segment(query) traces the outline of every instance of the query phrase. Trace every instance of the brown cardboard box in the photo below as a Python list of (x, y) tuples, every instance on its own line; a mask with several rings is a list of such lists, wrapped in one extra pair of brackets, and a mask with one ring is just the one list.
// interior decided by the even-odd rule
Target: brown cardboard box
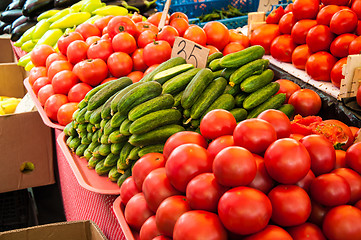
[(60, 222), (60, 223), (49, 224), (21, 229), (8, 231), (4, 232), (0, 232), (0, 240), (40, 240), (44, 239), (49, 240), (108, 240), (99, 228), (94, 222), (88, 220), (86, 221)]
[[(53, 152), (53, 143), (52, 130), (44, 124), (38, 112), (33, 111), (31, 112), (12, 114), (0, 116), (0, 193), (12, 191), (26, 188), (47, 185), (54, 183)], [(23, 97), (26, 93), (23, 83), (25, 72), (23, 68), (16, 65), (16, 63), (0, 63), (0, 96), (19, 97)], [(21, 172), (20, 169), (24, 162), (29, 162), (33, 163), (35, 167), (33, 171), (26, 173)]]
[(0, 54), (1, 52), (0, 59), (0, 63), (12, 63), (17, 61), (16, 57), (12, 48), (12, 46), (10, 40), (10, 35), (6, 34), (4, 35), (0, 35)]

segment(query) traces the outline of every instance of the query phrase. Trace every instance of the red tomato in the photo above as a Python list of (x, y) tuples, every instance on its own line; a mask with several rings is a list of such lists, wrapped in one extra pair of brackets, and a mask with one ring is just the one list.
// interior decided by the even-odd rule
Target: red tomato
[(114, 52), (112, 46), (111, 42), (108, 40), (100, 40), (90, 45), (87, 51), (87, 55), (88, 59), (92, 59), (99, 58), (106, 62), (109, 56)]
[(166, 26), (165, 25), (159, 33), (158, 32), (157, 38), (158, 40), (162, 40), (167, 41), (170, 45), (172, 48), (176, 37), (180, 36), (177, 30), (177, 29), (169, 25)]
[(89, 46), (85, 41), (81, 40), (76, 40), (72, 42), (71, 42), (68, 47), (67, 50), (67, 57), (69, 62), (74, 65), (75, 64), (86, 59), (87, 59), (87, 51), (89, 47)]
[(352, 126), (349, 126), (350, 130), (351, 130), (354, 137), (356, 139), (358, 135), (358, 130), (359, 132), (360, 128)]
[(127, 54), (123, 52), (114, 52), (114, 53), (110, 55), (107, 61), (107, 65), (110, 73), (115, 77), (120, 77), (128, 75), (132, 70), (133, 68), (133, 62), (131, 57)]
[(291, 36), (295, 44), (297, 44), (301, 45), (306, 43), (306, 37), (309, 30), (313, 27), (317, 25), (317, 24), (316, 20), (307, 19), (303, 19), (295, 23), (291, 31)]
[(37, 95), (39, 90), (44, 86), (51, 83), (51, 82), (48, 77), (40, 77), (33, 83), (32, 88), (35, 94)]
[(169, 43), (165, 41), (161, 40), (159, 41), (155, 41), (146, 45), (144, 48), (143, 53), (143, 57), (144, 63), (148, 66), (149, 66), (162, 63), (167, 60), (170, 59), (172, 49)]
[(302, 44), (304, 45), (300, 45), (295, 48), (292, 54), (292, 63), (296, 68), (304, 70), (308, 59), (311, 55), (312, 53), (309, 48), (307, 44)]
[(322, 0), (320, 1), (324, 4), (322, 5), (336, 5), (343, 6), (347, 6), (349, 2), (349, 0)]
[[(255, 160), (250, 151), (242, 147), (235, 146), (231, 146), (224, 149), (219, 152), (215, 157), (213, 163), (213, 172), (216, 179), (221, 185), (228, 186), (232, 187), (243, 186), (250, 184), (254, 178), (257, 172), (257, 166)], [(242, 168), (238, 168), (237, 166), (242, 166)]]
[(142, 191), (142, 186), (145, 178), (152, 170), (166, 166), (165, 165), (165, 161), (163, 155), (159, 153), (148, 153), (137, 160), (137, 161), (134, 165), (132, 170), (132, 174), (135, 184), (140, 192), (141, 189)]
[(173, 19), (182, 18), (183, 18), (188, 21), (189, 20), (187, 15), (185, 13), (181, 12), (173, 12), (170, 16), (169, 21), (170, 23)]
[(55, 74), (51, 82), (53, 86), (54, 92), (62, 94), (67, 95), (69, 91), (73, 86), (79, 82), (79, 79), (72, 71), (68, 70), (64, 70)]
[(302, 225), (292, 227), (287, 229), (288, 233), (292, 236), (293, 240), (301, 240), (309, 238), (309, 239), (322, 240), (326, 240), (326, 239), (322, 231), (317, 225), (311, 223), (305, 222), (307, 223), (301, 224)]
[(290, 12), (292, 12), (293, 8), (293, 3), (289, 3), (285, 8), (284, 10), (285, 14), (286, 14)]
[(330, 76), (332, 84), (339, 88), (340, 88), (341, 81), (344, 77), (342, 73), (342, 66), (347, 63), (347, 57), (344, 57), (336, 62), (331, 71)]
[(137, 44), (139, 48), (144, 48), (147, 44), (151, 43), (156, 40), (157, 40), (157, 33), (155, 33), (151, 30), (146, 30), (141, 33), (140, 33), (138, 38), (137, 40)]
[(208, 146), (207, 150), (213, 159), (222, 149), (223, 149), (230, 146), (234, 146), (234, 142), (233, 137), (232, 135), (223, 135), (225, 136), (221, 136), (213, 140)]
[(357, 36), (353, 34), (347, 33), (340, 35), (334, 39), (332, 43), (331, 42), (330, 50), (331, 54), (336, 57), (339, 58), (347, 57), (349, 52), (349, 46), (352, 41), (357, 38)]
[(246, 49), (247, 46), (248, 48), (250, 44), (249, 42), (249, 38), (240, 31), (238, 31), (235, 29), (230, 29), (229, 32), (229, 37), (230, 37), (229, 41), (232, 42), (238, 42), (242, 44)]
[(82, 35), (78, 32), (71, 32), (65, 34), (60, 37), (57, 43), (58, 48), (61, 53), (66, 56), (67, 52), (68, 45), (72, 42), (76, 40), (85, 40)]
[(89, 46), (98, 41), (101, 40), (101, 37), (97, 36), (92, 36), (88, 37), (85, 41)]
[(228, 188), (218, 183), (213, 173), (202, 173), (193, 178), (188, 184), (186, 190), (186, 195), (189, 205), (192, 209), (199, 210), (203, 210), (217, 213), (218, 202), (220, 198), (228, 189)]
[(356, 13), (349, 9), (342, 9), (334, 14), (331, 19), (330, 24), (330, 28), (332, 32), (338, 35), (340, 35), (344, 33), (351, 33), (355, 31), (358, 23), (358, 19)]
[(79, 102), (84, 99), (85, 95), (91, 90), (93, 89), (89, 84), (83, 83), (78, 83), (73, 86), (72, 86), (68, 92), (68, 98), (70, 102)]
[(345, 157), (346, 161), (346, 165), (360, 174), (361, 174), (361, 143), (359, 142), (353, 144), (347, 149)]
[(106, 16), (104, 16), (99, 19), (98, 19), (94, 21), (94, 25), (102, 32), (105, 27), (106, 27), (109, 22), (114, 16), (110, 15)]
[[(206, 46), (207, 42), (207, 36), (205, 30), (200, 27), (197, 25), (190, 25), (186, 31), (184, 33), (183, 38), (193, 41), (203, 46)], [(229, 35), (228, 36), (228, 42), (229, 40)], [(227, 34), (230, 34), (228, 32), (227, 30)], [(222, 49), (217, 48), (220, 50)]]
[(206, 149), (196, 144), (192, 143), (188, 143), (179, 146), (174, 149), (166, 161), (165, 167), (167, 176), (174, 187), (178, 190), (182, 192), (186, 192), (186, 187), (189, 181), (194, 177), (199, 174), (212, 171), (212, 165), (213, 159), (209, 155)]
[(293, 27), (296, 22), (296, 19), (294, 17), (292, 12), (291, 12), (284, 14), (279, 21), (279, 29), (282, 34), (291, 34), (291, 31)]
[(312, 182), (310, 186), (310, 195), (312, 199), (321, 204), (327, 206), (336, 206), (348, 203), (350, 201), (351, 193), (350, 185), (348, 183), (344, 178), (334, 173), (327, 173), (319, 176), (315, 178)]
[(100, 85), (110, 81), (118, 79), (118, 78), (113, 77), (109, 77), (105, 79), (100, 83)]
[(129, 176), (122, 184), (120, 188), (120, 193), (121, 201), (125, 206), (131, 198), (136, 194), (140, 192), (135, 183), (133, 176)]
[(68, 102), (68, 99), (66, 95), (60, 94), (54, 94), (47, 99), (44, 105), (44, 110), (47, 115), (52, 121), (56, 122), (58, 121), (57, 116), (58, 111), (61, 106)]
[(325, 235), (328, 239), (333, 240), (339, 240), (344, 239), (353, 240), (360, 239), (361, 235), (361, 210), (355, 207), (348, 205), (343, 205), (334, 208), (329, 211), (325, 216), (322, 228)]
[(295, 184), (307, 175), (311, 165), (311, 160), (306, 148), (302, 144), (296, 140), (289, 138), (284, 138), (275, 141), (268, 147), (265, 153), (264, 158), (266, 169), (269, 174), (272, 178), (278, 182), (285, 184)]
[(356, 54), (361, 54), (361, 36), (358, 37), (351, 42), (349, 46), (349, 55)]
[(46, 66), (46, 60), (49, 55), (56, 52), (55, 51), (54, 48), (51, 47), (51, 46), (43, 44), (41, 44), (36, 46), (31, 50), (30, 55), (31, 62), (37, 67), (38, 66)]
[(257, 172), (255, 177), (250, 184), (246, 185), (248, 186), (256, 189), (263, 192), (263, 193), (268, 194), (269, 191), (273, 188), (275, 184), (274, 180), (270, 177), (266, 170), (264, 162), (264, 160), (261, 156), (254, 154), (253, 155), (256, 162), (257, 168)]
[(287, 231), (280, 227), (273, 225), (267, 225), (263, 230), (259, 231), (259, 232), (244, 238), (243, 240), (276, 240), (274, 239), (282, 240), (293, 240), (291, 236), (287, 233)]
[(306, 43), (311, 51), (312, 52), (326, 51), (329, 49), (332, 42), (334, 38), (335, 37), (333, 33), (331, 32), (329, 27), (324, 25), (319, 25), (312, 27), (308, 32), (306, 38)]
[(329, 5), (322, 7), (318, 13), (317, 16), (316, 20), (318, 25), (322, 25), (329, 26), (330, 24), (331, 19), (333, 15), (341, 9), (339, 6), (335, 5)]
[(334, 56), (327, 52), (323, 51), (312, 54), (309, 58), (306, 63), (305, 69), (308, 75), (310, 75), (314, 80), (323, 81), (330, 81), (330, 74), (333, 67), (337, 61), (338, 60)]
[(206, 41), (208, 45), (212, 45), (214, 46), (221, 51), (222, 51), (224, 47), (228, 44), (230, 39), (229, 35), (229, 31), (227, 27), (222, 23), (217, 21), (211, 21), (206, 23), (203, 27), (203, 29), (206, 35)]
[(356, 172), (348, 168), (338, 168), (332, 171), (332, 173), (336, 173), (336, 174), (344, 178), (349, 184), (351, 189), (351, 193), (350, 204), (354, 204), (358, 201), (361, 200), (361, 176)]
[(141, 227), (147, 219), (153, 215), (155, 214), (150, 210), (148, 206), (143, 193), (141, 192), (136, 194), (130, 199), (125, 207), (124, 212), (124, 216), (126, 221), (130, 227), (138, 231), (139, 231)]
[(144, 62), (143, 57), (143, 53), (144, 49), (142, 48), (137, 48), (133, 53), (131, 57), (132, 57), (133, 65), (133, 69), (137, 71), (141, 71), (143, 72), (148, 68), (146, 64)]
[(94, 24), (88, 23), (89, 22), (84, 22), (76, 27), (75, 32), (79, 32), (83, 37), (85, 39), (92, 36), (101, 36), (101, 32), (99, 28)]
[(229, 54), (230, 53), (237, 52), (242, 50), (246, 48), (240, 43), (238, 42), (230, 42), (224, 47), (223, 52), (223, 54), (224, 56)]
[(65, 126), (72, 121), (72, 117), (74, 112), (78, 109), (78, 103), (76, 102), (69, 102), (64, 104), (58, 109), (57, 116), (58, 123), (63, 126)]
[(35, 81), (40, 77), (47, 77), (47, 69), (45, 67), (41, 66), (37, 67), (33, 67), (29, 72), (29, 84), (32, 86)]
[(272, 206), (272, 215), (271, 220), (277, 224), (284, 227), (295, 226), (305, 223), (309, 216), (311, 212), (311, 201), (306, 191), (300, 187), (293, 185), (279, 185), (274, 188), (268, 193), (268, 198), (270, 199)]
[(264, 152), (270, 144), (274, 142), (277, 138), (277, 134), (273, 126), (265, 120), (259, 119), (253, 118), (255, 119), (249, 119), (242, 121), (238, 124), (234, 130), (233, 134), (235, 145), (246, 148), (253, 153), (260, 154)]
[(253, 45), (261, 45), (265, 50), (265, 54), (270, 54), (270, 47), (272, 42), (276, 37), (280, 35), (279, 26), (276, 24), (265, 24), (257, 27), (252, 31), (250, 38), (250, 44)]
[(216, 109), (207, 113), (202, 119), (200, 123), (200, 131), (202, 135), (203, 136), (208, 139), (214, 139), (224, 135), (230, 135), (234, 132), (233, 131), (237, 124), (236, 120), (233, 115), (229, 111), (222, 109)]
[(132, 80), (133, 83), (137, 82), (141, 80), (144, 74), (142, 73), (144, 72), (138, 71), (135, 71), (131, 72), (129, 75), (128, 73), (128, 77)]
[[(218, 214), (223, 224), (228, 230), (237, 234), (245, 235), (255, 233), (265, 228), (267, 225), (272, 214), (272, 206), (270, 201), (268, 197), (262, 192), (252, 188), (240, 186), (229, 190), (220, 198), (218, 206)], [(233, 211), (229, 211), (230, 208)]]
[(142, 15), (137, 13), (138, 12), (134, 12), (131, 17), (131, 18), (135, 23), (140, 22), (144, 21), (143, 20), (143, 16)]
[(309, 171), (306, 176), (295, 184), (296, 185), (302, 188), (307, 192), (309, 192), (309, 188), (311, 183), (315, 177), (314, 173), (310, 170)]
[(346, 160), (345, 155), (346, 157), (346, 151), (342, 150), (335, 150), (336, 156), (336, 158), (335, 169), (339, 168), (343, 168), (346, 167)]
[(298, 90), (302, 89), (301, 88), (298, 84), (295, 83), (290, 80), (286, 79), (279, 79), (274, 82), (278, 82), (280, 84), (280, 88), (279, 90), (276, 94), (280, 93), (284, 93), (286, 94), (286, 98), (285, 103), (287, 103), (289, 98), (292, 94)]
[(156, 223), (157, 227), (161, 233), (167, 236), (172, 237), (173, 235), (174, 226), (179, 217), (184, 213), (190, 211), (191, 209), (188, 202), (186, 197), (181, 195), (175, 195), (167, 198), (160, 204), (156, 212)]
[(354, 141), (354, 138), (352, 132), (348, 126), (344, 123), (338, 120), (334, 119), (329, 119), (322, 122), (327, 123), (338, 126), (341, 130), (343, 133), (347, 135), (347, 139), (343, 146), (342, 145), (342, 149), (346, 150), (351, 146)]
[(37, 96), (38, 99), (42, 107), (44, 105), (46, 101), (50, 96), (54, 95), (54, 93), (53, 86), (49, 83), (39, 89)]
[(322, 102), (320, 96), (314, 91), (310, 89), (302, 89), (295, 91), (290, 97), (288, 103), (294, 105), (296, 114), (299, 114), (305, 117), (305, 116), (316, 115), (320, 111), (322, 104)]
[[(160, 20), (161, 20), (162, 12), (157, 12), (148, 17), (147, 21), (158, 27)], [(166, 24), (169, 20), (170, 16), (167, 13), (166, 20)]]
[(151, 240), (155, 237), (160, 235), (161, 234), (157, 227), (155, 217), (155, 215), (153, 215), (148, 218), (141, 227), (139, 233), (139, 240)]
[(294, 50), (296, 46), (293, 42), (292, 39), (291, 35), (280, 35), (273, 40), (270, 49), (271, 56), (278, 60), (283, 62), (287, 62), (291, 63), (292, 59), (292, 53)]
[(223, 226), (217, 214), (201, 210), (194, 210), (183, 213), (178, 219), (174, 227), (173, 240), (180, 240), (185, 239), (189, 240), (204, 239), (208, 239), (227, 240), (227, 232)]
[(178, 32), (180, 37), (184, 37), (183, 36), (185, 32), (189, 27), (189, 25), (188, 21), (182, 18), (177, 18), (170, 21), (170, 26), (171, 26), (177, 29)]
[(258, 119), (262, 119), (268, 122), (273, 126), (275, 130), (277, 135), (277, 139), (289, 137), (291, 132), (291, 124), (289, 119), (286, 114), (278, 110), (274, 109), (268, 109), (257, 116)]
[(315, 19), (319, 10), (319, 4), (320, 4), (319, 0), (295, 0), (293, 3), (293, 7), (292, 11), (294, 15), (297, 20), (306, 19)]
[(112, 38), (116, 35), (121, 32), (127, 32), (133, 36), (136, 36), (137, 32), (137, 29), (135, 24), (133, 20), (126, 16), (115, 16), (108, 22), (107, 29), (108, 33), (110, 38)]
[(220, 52), (217, 48), (211, 45), (206, 45), (205, 47), (211, 50), (209, 51), (208, 55), (209, 56), (214, 53), (216, 52)]
[(322, 227), (323, 220), (330, 207), (326, 207), (312, 200), (312, 198), (311, 197), (311, 202), (312, 208), (310, 216), (308, 220), (308, 222), (310, 222), (317, 225), (317, 226)]
[(73, 69), (73, 72), (79, 77), (80, 81), (81, 81), (88, 84), (92, 86), (96, 86), (98, 85), (107, 77), (108, 73), (108, 69), (107, 65), (103, 60), (99, 59), (89, 59), (80, 62), (75, 65)]
[(51, 63), (58, 60), (67, 60), (67, 57), (65, 56), (61, 53), (55, 52), (57, 53), (53, 53), (51, 54), (47, 57), (45, 67), (46, 65), (46, 69), (48, 69)]
[(355, 12), (359, 20), (361, 20), (361, 1), (359, 0), (354, 0), (353, 2), (352, 0), (351, 10)]
[(53, 80), (52, 79), (55, 75), (57, 73), (64, 70), (70, 70), (70, 72), (73, 68), (73, 65), (69, 62), (65, 60), (57, 60), (59, 61), (55, 61), (52, 63), (50, 65), (47, 72), (47, 77), (48, 75), (49, 80)]
[(152, 72), (155, 68), (159, 66), (159, 64), (154, 64), (150, 66), (144, 71), (144, 76)]
[(137, 48), (137, 44), (135, 39), (132, 35), (127, 32), (121, 32), (119, 33), (113, 37), (112, 41), (112, 45), (114, 52), (123, 52), (129, 54), (133, 53)]
[(284, 10), (282, 6), (280, 6), (271, 11), (266, 18), (266, 23), (269, 24), (278, 24), (280, 20), (284, 14)]
[(132, 35), (137, 39), (141, 33), (147, 30), (150, 30), (156, 34), (157, 34), (159, 30), (158, 29), (156, 26), (148, 22), (137, 22), (139, 23), (135, 23), (137, 31), (136, 35)]
[(153, 240), (172, 240), (172, 239), (167, 237), (163, 235), (159, 235), (161, 236), (158, 236), (152, 239)]

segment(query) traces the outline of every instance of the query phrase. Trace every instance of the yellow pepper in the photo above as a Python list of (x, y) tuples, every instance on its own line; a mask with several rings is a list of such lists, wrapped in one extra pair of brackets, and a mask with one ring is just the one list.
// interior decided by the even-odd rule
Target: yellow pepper
[(62, 10), (57, 13), (51, 17), (46, 20), (50, 23), (51, 23), (55, 22), (60, 19), (64, 17), (73, 12), (73, 10), (69, 8), (66, 8)]
[(45, 19), (41, 20), (35, 25), (35, 27), (34, 31), (33, 31), (31, 36), (33, 40), (38, 39), (40, 39), (49, 29), (51, 23), (47, 22), (47, 20)]
[(47, 19), (51, 17), (60, 11), (61, 10), (52, 9), (47, 11), (46, 11), (40, 14), (37, 18), (37, 20), (38, 22), (44, 19)]
[(24, 68), (26, 71), (30, 71), (34, 66), (34, 64), (30, 61), (29, 61)]
[(17, 65), (20, 66), (25, 67), (31, 59), (30, 58), (30, 52), (28, 53), (23, 56), (18, 60)]
[(35, 46), (42, 45), (40, 44), (45, 44), (50, 46), (54, 46), (58, 40), (63, 34), (63, 31), (60, 29), (50, 29), (40, 38)]
[(95, 10), (99, 8), (103, 7), (107, 4), (101, 2), (101, 0), (86, 0), (81, 9), (81, 12), (87, 12), (91, 13)]
[(126, 8), (119, 6), (113, 5), (109, 5), (97, 9), (92, 12), (92, 14), (95, 14), (103, 16), (111, 15), (115, 16), (119, 16), (126, 15), (128, 14), (128, 10)]
[(33, 49), (37, 42), (38, 41), (29, 40), (27, 41), (26, 42), (22, 44), (21, 49), (26, 52), (28, 53)]
[(55, 29), (59, 28), (63, 29), (68, 28), (79, 25), (87, 20), (91, 17), (91, 14), (87, 12), (80, 12), (76, 13), (71, 13), (51, 24), (49, 28), (51, 29)]

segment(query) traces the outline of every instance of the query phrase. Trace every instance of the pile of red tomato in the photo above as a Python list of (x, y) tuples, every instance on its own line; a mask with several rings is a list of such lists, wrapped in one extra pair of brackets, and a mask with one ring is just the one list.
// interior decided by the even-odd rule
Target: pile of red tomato
[(331, 81), (335, 86), (340, 87), (341, 78), (344, 78), (342, 74), (342, 65), (346, 63), (347, 56), (353, 54), (360, 54), (361, 50), (361, 0), (296, 0), (284, 9), (279, 7), (271, 12), (266, 19), (267, 24), (260, 27), (253, 32), (250, 37), (250, 41), (252, 45), (259, 44), (265, 47), (267, 52), (279, 61), (292, 63), (296, 68), (305, 70), (313, 79), (321, 81)]
[(165, 144), (163, 154), (151, 153), (144, 156), (135, 163), (132, 176), (125, 180), (120, 190), (125, 220), (140, 240), (183, 239), (228, 239), (265, 240), (269, 239), (296, 240), (312, 239), (351, 240), (361, 239), (361, 142), (353, 143), (355, 136), (361, 132), (353, 126), (353, 130), (338, 120), (323, 120), (318, 116), (310, 116), (297, 121), (298, 126), (302, 121), (305, 126), (313, 121), (321, 120), (320, 125), (329, 124), (343, 130), (350, 142), (344, 145), (344, 150), (336, 150), (327, 135), (295, 131), (294, 124), (284, 113), (274, 109), (266, 110), (256, 118), (244, 120), (237, 124), (232, 114), (225, 110), (210, 111), (202, 120), (200, 126), (200, 133), (184, 131), (172, 135)]
[(161, 30), (157, 29), (162, 12), (150, 16), (145, 22), (140, 14), (129, 16), (107, 16), (95, 21), (94, 24), (84, 23), (76, 27), (75, 31), (63, 35), (57, 42), (58, 52), (48, 45), (40, 45), (31, 51), (31, 60), (35, 67), (30, 70), (29, 82), (48, 116), (52, 121), (57, 122), (61, 125), (66, 125), (71, 119), (72, 113), (76, 110), (77, 105), (92, 88), (107, 81), (124, 76), (128, 76), (135, 82), (139, 81), (143, 76), (151, 71), (157, 66), (170, 58), (175, 37), (180, 36), (193, 41), (203, 46), (210, 48), (210, 54), (216, 51), (221, 51), (225, 54), (241, 50), (249, 46), (249, 38), (234, 30), (228, 30), (226, 26), (218, 22), (212, 22), (207, 24), (202, 28), (196, 25), (190, 25), (187, 16), (183, 13), (177, 12), (167, 17), (167, 23)]

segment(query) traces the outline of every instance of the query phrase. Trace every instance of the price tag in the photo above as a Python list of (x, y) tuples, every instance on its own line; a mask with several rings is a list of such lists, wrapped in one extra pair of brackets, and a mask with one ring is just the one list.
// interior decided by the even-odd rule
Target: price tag
[(166, 17), (168, 14), (171, 3), (171, 0), (167, 0), (164, 6), (164, 7), (160, 21), (158, 27), (160, 32), (160, 30), (165, 26), (166, 18)]
[(347, 64), (343, 66), (343, 70), (342, 72), (345, 77), (345, 78), (341, 80), (340, 91), (338, 98), (340, 100), (343, 98), (352, 97), (356, 96), (357, 90), (361, 80), (361, 55), (349, 55), (347, 58)]
[(274, 5), (278, 4), (279, 1), (277, 0), (260, 0), (259, 3), (258, 8), (258, 12), (269, 12), (271, 9), (273, 4)]
[(171, 56), (172, 58), (177, 57), (181, 57), (185, 59), (187, 63), (193, 64), (196, 68), (205, 68), (208, 56), (210, 49), (209, 49), (198, 44), (194, 42), (180, 37), (176, 37), (175, 40), (172, 51)]

